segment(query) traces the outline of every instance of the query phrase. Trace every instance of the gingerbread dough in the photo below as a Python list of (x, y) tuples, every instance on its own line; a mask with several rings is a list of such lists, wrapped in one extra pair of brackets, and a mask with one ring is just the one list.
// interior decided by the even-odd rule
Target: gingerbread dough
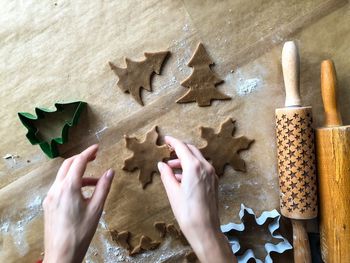
[(109, 62), (110, 67), (119, 78), (117, 84), (124, 93), (130, 93), (139, 104), (143, 106), (143, 102), (141, 98), (141, 88), (142, 88), (148, 91), (152, 91), (151, 82), (151, 78), (154, 72), (159, 75), (162, 66), (165, 59), (170, 53), (169, 51), (161, 51), (163, 52), (149, 53), (144, 53), (145, 59), (141, 61), (133, 61), (127, 58), (125, 60), (126, 68), (117, 67), (113, 63)]
[(152, 239), (146, 236), (141, 236), (139, 244), (130, 252), (130, 256), (133, 256), (146, 250), (153, 250), (157, 248), (160, 244), (160, 242), (156, 241), (152, 241)]
[(189, 244), (186, 238), (180, 229), (179, 229), (173, 224), (168, 224), (167, 226), (165, 222), (156, 222), (155, 221), (154, 226), (160, 235), (161, 238), (164, 238), (167, 234), (173, 238), (174, 239), (179, 239), (182, 244), (186, 246), (186, 245), (190, 245)]
[(228, 164), (232, 166), (236, 170), (245, 172), (246, 169), (244, 160), (240, 158), (238, 154), (240, 151), (248, 149), (250, 145), (254, 140), (249, 140), (246, 136), (237, 137), (233, 137), (235, 130), (235, 121), (229, 118), (223, 123), (222, 122), (219, 132), (215, 133), (214, 129), (206, 127), (200, 127), (201, 133), (201, 137), (207, 141), (206, 146), (200, 149), (202, 153), (205, 158), (211, 160), (217, 174), (219, 176), (223, 174), (225, 165)]
[(129, 243), (130, 233), (129, 231), (125, 231), (119, 232), (115, 230), (111, 231), (110, 232), (113, 242), (114, 240), (118, 245), (127, 250), (131, 250), (129, 249), (131, 248)]
[(193, 250), (188, 252), (187, 252), (185, 256), (186, 261), (190, 263), (194, 262), (198, 262), (198, 259), (196, 255)]
[(160, 237), (163, 238), (165, 237), (166, 233), (166, 223), (164, 222), (156, 222), (155, 221), (154, 226), (159, 233)]
[(170, 157), (171, 151), (167, 145), (157, 145), (158, 134), (157, 131), (157, 127), (155, 127), (147, 133), (144, 141), (140, 142), (137, 138), (125, 136), (126, 147), (132, 151), (133, 151), (133, 155), (129, 158), (124, 161), (124, 165), (123, 169), (130, 172), (136, 169), (140, 169), (139, 176), (139, 180), (141, 183), (143, 188), (145, 188), (147, 184), (151, 182), (153, 173), (158, 172), (157, 163), (166, 159)]
[(214, 87), (224, 81), (221, 79), (211, 70), (210, 65), (214, 64), (211, 60), (203, 45), (204, 44), (199, 43), (193, 55), (188, 64), (188, 66), (193, 67), (193, 71), (191, 75), (180, 84), (183, 86), (189, 88), (189, 90), (184, 96), (177, 100), (177, 103), (197, 102), (199, 106), (210, 106), (212, 100), (227, 100), (232, 99), (218, 90)]

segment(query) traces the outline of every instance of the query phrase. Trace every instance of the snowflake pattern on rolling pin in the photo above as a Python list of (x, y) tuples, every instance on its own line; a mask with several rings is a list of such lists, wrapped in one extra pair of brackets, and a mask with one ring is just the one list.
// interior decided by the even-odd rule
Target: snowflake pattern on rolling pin
[(280, 194), (280, 205), (282, 214), (288, 217), (304, 219), (317, 217), (317, 198), (316, 177), (315, 162), (314, 135), (312, 125), (312, 117), (311, 108), (294, 108), (289, 110), (283, 109), (276, 111), (276, 124), (277, 148)]

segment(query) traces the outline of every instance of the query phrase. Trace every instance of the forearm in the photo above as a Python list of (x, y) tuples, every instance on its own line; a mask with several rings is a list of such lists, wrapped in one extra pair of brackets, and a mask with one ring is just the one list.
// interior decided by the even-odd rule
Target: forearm
[(214, 262), (219, 263), (228, 263), (237, 262), (235, 257), (225, 236), (221, 232), (217, 231), (209, 231), (207, 230), (202, 232), (203, 236), (200, 239), (196, 238), (189, 238), (189, 241), (197, 256), (201, 263), (210, 263)]

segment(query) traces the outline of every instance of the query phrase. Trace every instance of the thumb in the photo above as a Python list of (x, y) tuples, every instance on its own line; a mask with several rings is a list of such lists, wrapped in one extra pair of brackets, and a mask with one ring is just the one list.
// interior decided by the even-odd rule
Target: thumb
[(178, 190), (179, 192), (180, 185), (175, 176), (172, 170), (166, 163), (162, 162), (158, 162), (158, 168), (160, 172), (161, 176), (161, 179), (166, 191), (169, 200), (171, 204), (177, 200)]
[(89, 206), (95, 211), (102, 211), (106, 199), (110, 190), (110, 187), (112, 183), (114, 176), (114, 171), (110, 168), (98, 181), (95, 188), (93, 195), (91, 198)]

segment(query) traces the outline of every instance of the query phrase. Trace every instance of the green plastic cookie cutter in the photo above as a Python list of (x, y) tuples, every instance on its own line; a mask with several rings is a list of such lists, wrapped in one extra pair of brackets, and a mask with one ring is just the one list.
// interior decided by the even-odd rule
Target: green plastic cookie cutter
[[(69, 128), (74, 126), (78, 123), (80, 115), (88, 103), (80, 101), (74, 101), (76, 102), (62, 103), (54, 103), (56, 109), (52, 110), (44, 108), (35, 107), (35, 112), (36, 116), (26, 112), (19, 112), (18, 115), (21, 122), (28, 130), (26, 136), (32, 145), (39, 145), (45, 154), (50, 158), (59, 157), (58, 144), (65, 144), (68, 140), (68, 134)], [(60, 127), (54, 127), (60, 124)]]

